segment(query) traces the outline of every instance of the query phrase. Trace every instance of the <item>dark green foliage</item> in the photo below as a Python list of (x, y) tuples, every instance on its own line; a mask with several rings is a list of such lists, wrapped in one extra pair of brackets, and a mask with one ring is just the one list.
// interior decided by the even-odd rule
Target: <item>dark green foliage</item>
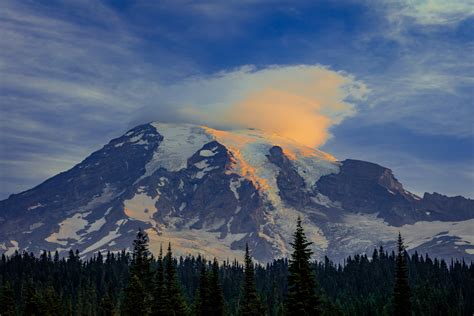
[(177, 278), (176, 271), (176, 266), (172, 255), (171, 244), (169, 244), (166, 256), (165, 258), (166, 294), (168, 298), (168, 311), (170, 311), (172, 315), (180, 316), (189, 314), (187, 304), (183, 296), (180, 285)]
[(151, 273), (150, 268), (151, 254), (148, 249), (148, 242), (149, 242), (147, 234), (139, 230), (136, 238), (133, 242), (134, 249), (133, 247), (132, 261), (130, 269), (130, 278), (127, 287), (125, 288), (123, 305), (121, 309), (125, 315), (134, 315), (138, 313), (141, 315), (148, 315), (151, 311), (151, 298), (150, 291), (152, 287), (151, 284)]
[(25, 282), (25, 283), (22, 294), (24, 298), (23, 307), (23, 315), (32, 315), (30, 316), (38, 315), (41, 308), (41, 299), (36, 290), (34, 287), (32, 279)]
[(123, 303), (121, 310), (124, 315), (146, 315), (150, 312), (148, 306), (146, 298), (146, 294), (145, 289), (142, 283), (136, 275), (132, 274), (128, 285), (125, 290), (125, 295)]
[(43, 292), (40, 299), (41, 303), (40, 312), (41, 310), (40, 315), (49, 316), (54, 316), (60, 314), (62, 310), (61, 304), (59, 296), (52, 286), (48, 286)]
[(319, 308), (321, 304), (320, 298), (317, 296), (315, 291), (316, 287), (314, 274), (310, 263), (312, 252), (308, 247), (313, 243), (308, 241), (301, 225), (301, 219), (298, 217), (297, 225), (297, 229), (293, 236), (293, 241), (291, 244), (293, 248), (293, 252), (290, 259), (288, 281), (288, 296), (286, 304), (286, 313), (289, 315), (320, 315)]
[(195, 300), (195, 314), (201, 316), (210, 315), (212, 307), (211, 304), (211, 297), (210, 288), (207, 271), (206, 270), (206, 266), (205, 263), (202, 267), (201, 271), (199, 288)]
[[(38, 257), (28, 253), (16, 253), (9, 257), (3, 256), (0, 260), (0, 308), (9, 307), (11, 315), (35, 315), (32, 311), (37, 310), (36, 316), (50, 314), (56, 309), (53, 315), (110, 315), (111, 306), (116, 315), (125, 314), (121, 309), (125, 304), (126, 292), (131, 280), (131, 255), (126, 252), (99, 254), (87, 259), (80, 259), (76, 251), (71, 251), (67, 259), (46, 253)], [(323, 261), (311, 263), (311, 268), (319, 284), (322, 315), (392, 315), (397, 256), (395, 252), (388, 253), (382, 248), (374, 251), (371, 258), (365, 255), (357, 255), (346, 259), (343, 264), (334, 264), (327, 258)], [(411, 293), (411, 315), (474, 315), (474, 264), (456, 261), (447, 262), (415, 253), (408, 255), (404, 252)], [(156, 284), (161, 284), (162, 297), (167, 297), (167, 267), (169, 262), (173, 262), (175, 285), (170, 288), (178, 288), (183, 305), (193, 303), (199, 290), (202, 269), (205, 265), (209, 291), (212, 291), (212, 279), (217, 273), (225, 304), (225, 314), (236, 315), (242, 305), (245, 274), (245, 267), (237, 261), (226, 261), (219, 265), (215, 262), (210, 264), (201, 257), (172, 258), (168, 261), (168, 256), (161, 260), (161, 277), (160, 272), (160, 257), (150, 260), (150, 269), (154, 274), (149, 286), (153, 288), (149, 293), (155, 307)], [(287, 282), (289, 267), (288, 259), (279, 259), (265, 265), (251, 265), (256, 296), (264, 307), (268, 316), (284, 315), (284, 305), (288, 292)], [(151, 315), (172, 315), (173, 310), (162, 307), (168, 305), (165, 298), (159, 313), (153, 308)], [(134, 303), (133, 315), (140, 315)], [(51, 305), (43, 304), (44, 300), (49, 301)], [(9, 314), (2, 311), (2, 315)]]
[(251, 257), (249, 253), (248, 244), (246, 244), (244, 277), (244, 283), (242, 291), (242, 300), (240, 310), (240, 315), (247, 316), (255, 316), (264, 314), (264, 310), (259, 298), (256, 288), (255, 278), (255, 274), (254, 265)]
[(409, 283), (408, 276), (408, 270), (406, 262), (406, 253), (401, 234), (399, 232), (397, 246), (398, 251), (396, 259), (395, 276), (395, 282), (393, 294), (393, 301), (394, 315), (399, 316), (407, 316), (411, 315), (411, 296)]
[(150, 284), (151, 278), (150, 261), (151, 263), (151, 254), (149, 250), (149, 239), (147, 234), (140, 229), (137, 234), (136, 238), (133, 242), (133, 246), (132, 261), (130, 269), (130, 273), (137, 276), (137, 277), (143, 284), (147, 286)]
[(157, 267), (154, 276), (153, 280), (152, 303), (151, 310), (153, 315), (167, 315), (169, 310), (169, 300), (166, 289), (165, 284), (164, 272), (163, 259), (162, 249), (160, 246), (160, 252), (157, 261)]
[(111, 316), (115, 315), (115, 305), (113, 300), (113, 296), (111, 287), (109, 286), (108, 290), (105, 294), (101, 301), (99, 308), (99, 313), (97, 313), (101, 316)]
[(209, 291), (210, 299), (209, 299), (211, 307), (209, 315), (214, 316), (221, 316), (225, 314), (225, 304), (221, 286), (219, 278), (219, 266), (216, 258), (215, 257), (212, 265), (212, 269), (209, 275)]
[(15, 315), (15, 302), (14, 293), (12, 288), (9, 282), (7, 281), (2, 287), (0, 290), (0, 313), (1, 315), (10, 316)]
[(199, 287), (195, 299), (194, 307), (196, 315), (220, 316), (225, 314), (225, 304), (219, 277), (219, 266), (217, 261), (215, 258), (211, 267), (210, 265), (211, 271), (207, 272), (206, 263), (202, 264)]

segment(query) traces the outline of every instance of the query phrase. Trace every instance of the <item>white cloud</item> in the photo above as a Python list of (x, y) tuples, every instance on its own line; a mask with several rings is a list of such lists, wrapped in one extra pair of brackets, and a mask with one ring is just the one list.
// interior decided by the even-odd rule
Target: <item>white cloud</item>
[(447, 25), (459, 22), (470, 16), (474, 15), (474, 2), (470, 0), (404, 0), (399, 2), (400, 10), (398, 13), (400, 15), (413, 18), (417, 23), (425, 25)]

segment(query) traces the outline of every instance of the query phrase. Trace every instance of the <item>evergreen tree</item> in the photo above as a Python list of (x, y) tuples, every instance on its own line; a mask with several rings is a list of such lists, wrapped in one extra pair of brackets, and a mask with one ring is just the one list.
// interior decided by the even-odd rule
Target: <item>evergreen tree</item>
[(169, 299), (169, 310), (173, 315), (180, 316), (188, 314), (188, 310), (186, 302), (181, 291), (181, 288), (179, 284), (177, 279), (175, 263), (172, 255), (171, 244), (169, 244), (168, 249), (165, 260), (166, 266), (165, 272), (166, 276), (166, 295)]
[(34, 287), (33, 282), (32, 280), (28, 280), (23, 290), (23, 296), (24, 300), (23, 315), (29, 315), (31, 316), (38, 315), (40, 308), (41, 304), (40, 303), (40, 298), (35, 288)]
[[(247, 273), (252, 295), (247, 295), (265, 302), (267, 316), (297, 314), (294, 310), (285, 309), (288, 285), (289, 264), (287, 259), (277, 259), (265, 266), (253, 265), (247, 250), (247, 269), (237, 261), (208, 264), (200, 257), (189, 256), (178, 261), (169, 254), (164, 260), (162, 255), (150, 261), (156, 272), (148, 290), (137, 276), (132, 277), (132, 255), (125, 251), (116, 254), (109, 252), (104, 261), (100, 254), (86, 260), (80, 258), (76, 250), (69, 252), (69, 258), (60, 257), (55, 254), (43, 253), (38, 257), (31, 253), (17, 252), (10, 256), (0, 255), (0, 315), (110, 315), (114, 313), (113, 305), (116, 301), (115, 315), (119, 310), (125, 315), (133, 314), (174, 316), (178, 314), (168, 303), (168, 287), (174, 294), (178, 288), (178, 295), (170, 296), (169, 299), (184, 302), (184, 298), (199, 301), (200, 277), (207, 283), (207, 294), (208, 315), (220, 315), (220, 291), (224, 299), (225, 310), (231, 315), (237, 315), (241, 312), (244, 299), (244, 283)], [(474, 315), (474, 283), (471, 278), (474, 272), (474, 263), (452, 259), (448, 265), (443, 259), (415, 254), (408, 256), (401, 245), (398, 252), (389, 253), (382, 248), (373, 252), (371, 261), (366, 255), (357, 255), (347, 258), (342, 265), (336, 265), (327, 258), (323, 261), (311, 263), (311, 269), (325, 294), (321, 299), (321, 309), (324, 315), (393, 315), (395, 302), (394, 282), (399, 275), (397, 271), (400, 257), (404, 257), (402, 263), (409, 272), (409, 279), (406, 270), (401, 279), (411, 286), (406, 302), (398, 304), (395, 314), (432, 315)], [(162, 309), (148, 308), (144, 300), (144, 292), (149, 294), (155, 307), (155, 297), (164, 297)], [(254, 315), (264, 315), (266, 311), (257, 309)], [(407, 312), (398, 311), (408, 306), (412, 308)], [(161, 291), (162, 295), (155, 295), (156, 290)], [(397, 293), (408, 293), (397, 289)], [(179, 291), (182, 287), (183, 295)]]
[(206, 265), (207, 264), (203, 263), (201, 269), (200, 279), (199, 286), (195, 300), (195, 309), (196, 315), (201, 316), (214, 315), (212, 314), (211, 297), (210, 286), (208, 276), (206, 269)]
[(52, 286), (48, 286), (43, 292), (41, 296), (41, 300), (40, 315), (49, 316), (54, 316), (60, 314), (62, 309), (61, 307), (61, 303), (59, 297), (57, 293)]
[(122, 309), (123, 312), (128, 315), (138, 312), (142, 315), (145, 315), (151, 312), (150, 293), (149, 289), (150, 285), (150, 268), (151, 254), (148, 248), (148, 244), (149, 240), (147, 234), (140, 229), (139, 230), (133, 244), (132, 262), (130, 269), (130, 277), (129, 282), (125, 291), (125, 296)]
[(11, 316), (15, 315), (15, 301), (14, 292), (9, 282), (7, 281), (2, 287), (0, 290), (0, 315), (5, 316)]
[(244, 262), (245, 266), (244, 273), (244, 283), (242, 291), (242, 301), (240, 309), (239, 314), (243, 316), (256, 316), (264, 314), (263, 306), (261, 305), (259, 297), (256, 289), (255, 280), (255, 276), (254, 265), (251, 257), (249, 253), (248, 244), (246, 244), (246, 249)]
[(101, 301), (99, 308), (99, 315), (102, 316), (111, 316), (115, 315), (115, 307), (112, 295), (112, 290), (110, 286), (109, 286), (108, 290), (105, 294)]
[(121, 310), (124, 315), (149, 315), (149, 310), (145, 294), (145, 289), (141, 281), (139, 280), (137, 275), (132, 274), (129, 281), (128, 285), (125, 290), (125, 295)]
[(394, 314), (397, 316), (404, 316), (411, 315), (411, 296), (409, 283), (408, 276), (408, 270), (406, 260), (407, 260), (406, 255), (405, 248), (401, 234), (399, 233), (398, 237), (398, 241), (397, 245), (398, 251), (396, 259), (395, 276), (395, 282), (393, 292), (393, 300)]
[(149, 239), (147, 233), (139, 229), (139, 230), (135, 239), (133, 242), (133, 248), (131, 269), (131, 274), (136, 275), (141, 282), (147, 287), (150, 283), (151, 274), (150, 270), (151, 254), (149, 250)]
[(163, 258), (162, 248), (160, 245), (160, 251), (159, 255), (157, 259), (157, 267), (154, 276), (153, 281), (152, 304), (152, 315), (169, 315), (169, 299), (166, 294), (167, 294), (165, 283), (164, 273)]
[(217, 316), (221, 316), (225, 314), (225, 306), (223, 294), (221, 285), (219, 279), (219, 267), (216, 257), (214, 259), (211, 272), (209, 276), (209, 290), (210, 300), (211, 312), (209, 315)]
[(308, 242), (301, 224), (301, 219), (298, 217), (296, 231), (293, 236), (293, 241), (291, 244), (293, 251), (289, 264), (288, 287), (288, 295), (286, 303), (286, 311), (288, 315), (320, 315), (321, 313), (319, 309), (321, 302), (315, 291), (316, 284), (314, 274), (311, 267), (310, 261), (312, 252), (309, 248), (312, 242)]

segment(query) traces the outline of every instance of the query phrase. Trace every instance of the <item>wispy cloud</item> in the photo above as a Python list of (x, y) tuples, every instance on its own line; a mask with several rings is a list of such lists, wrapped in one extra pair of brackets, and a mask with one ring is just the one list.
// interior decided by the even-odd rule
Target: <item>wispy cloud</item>
[(391, 16), (396, 18), (407, 17), (412, 18), (417, 23), (425, 25), (445, 25), (454, 24), (459, 22), (474, 14), (474, 3), (469, 0), (451, 0), (447, 1), (443, 0), (404, 0), (397, 2), (392, 2), (395, 8), (396, 8)]

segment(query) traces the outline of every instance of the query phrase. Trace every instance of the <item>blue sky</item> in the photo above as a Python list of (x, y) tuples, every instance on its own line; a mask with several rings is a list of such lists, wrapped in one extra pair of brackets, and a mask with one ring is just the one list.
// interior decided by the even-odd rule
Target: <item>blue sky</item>
[(426, 191), (474, 197), (474, 114), (473, 94), (474, 78), (474, 5), (472, 1), (451, 0), (345, 1), (7, 1), (0, 3), (0, 198), (25, 190), (79, 162), (90, 153), (134, 125), (150, 120), (187, 121), (224, 127), (230, 122), (215, 116), (247, 98), (250, 93), (278, 88), (287, 92), (283, 83), (294, 83), (292, 96), (315, 83), (305, 81), (308, 76), (324, 83), (328, 77), (337, 82), (326, 91), (320, 83), (310, 101), (331, 123), (320, 132), (327, 134), (316, 144), (339, 159), (354, 158), (376, 162), (392, 169), (408, 190), (421, 194)]

